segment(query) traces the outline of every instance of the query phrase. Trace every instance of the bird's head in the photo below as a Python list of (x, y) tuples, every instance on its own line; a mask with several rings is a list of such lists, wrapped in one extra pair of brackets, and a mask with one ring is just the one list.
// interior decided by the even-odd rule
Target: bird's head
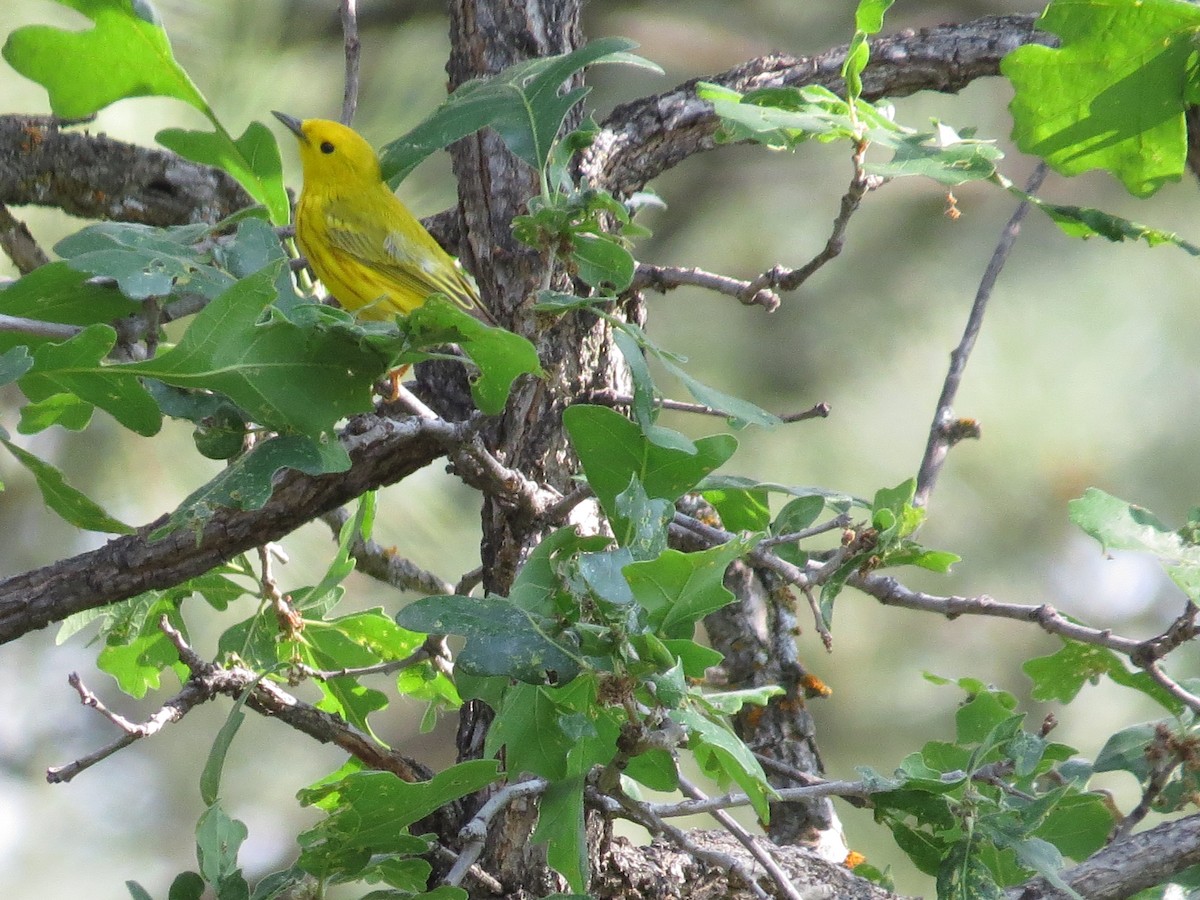
[(298, 139), (305, 183), (311, 185), (319, 182), (327, 185), (338, 184), (344, 187), (360, 184), (378, 184), (382, 179), (378, 157), (369, 143), (352, 129), (337, 122), (320, 119), (301, 120), (278, 112), (273, 113)]

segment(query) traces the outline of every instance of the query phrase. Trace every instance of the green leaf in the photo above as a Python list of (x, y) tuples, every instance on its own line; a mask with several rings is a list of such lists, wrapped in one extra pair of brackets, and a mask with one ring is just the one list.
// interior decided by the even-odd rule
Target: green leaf
[(200, 873), (206, 882), (215, 886), (222, 885), (228, 879), (240, 878), (240, 871), (237, 867), (237, 853), (242, 843), (248, 835), (248, 831), (243, 823), (228, 816), (218, 803), (212, 803), (201, 816), (196, 829), (196, 844)]
[(631, 480), (628, 488), (614, 499), (619, 519), (613, 526), (620, 525), (621, 531), (616, 535), (619, 545), (630, 550), (634, 558), (640, 560), (653, 559), (667, 549), (667, 533), (675, 512), (673, 503), (664, 499), (650, 499), (640, 483), (634, 475)]
[(531, 839), (535, 843), (545, 843), (547, 847), (547, 863), (565, 878), (571, 889), (581, 894), (587, 890), (587, 850), (583, 794), (585, 778), (580, 775), (567, 780), (554, 782), (549, 785), (540, 798), (538, 822)]
[[(125, 884), (133, 900), (154, 900), (151, 896), (139, 883), (132, 881), (127, 881)], [(200, 887), (202, 893), (204, 885), (201, 878)], [(195, 894), (197, 900), (202, 894)]]
[(664, 792), (672, 792), (678, 788), (678, 770), (673, 756), (667, 751), (660, 749), (652, 749), (629, 760), (623, 774), (649, 788)]
[(633, 475), (639, 479), (649, 497), (674, 501), (698, 484), (700, 480), (726, 461), (736, 449), (736, 441), (731, 435), (717, 435), (696, 440), (694, 453), (658, 446), (646, 438), (637, 425), (609, 408), (574, 404), (563, 412), (563, 420), (590, 484), (610, 518), (617, 517), (616, 496), (627, 488)]
[(81, 32), (37, 25), (20, 28), (10, 34), (1, 54), (21, 74), (46, 88), (53, 113), (64, 118), (85, 118), (123, 97), (158, 96), (178, 98), (210, 116), (210, 108), (194, 84), (173, 57), (168, 38), (147, 0), (57, 0), (60, 4), (76, 10), (94, 21), (94, 27)]
[[(176, 876), (169, 889), (168, 900), (202, 900), (206, 886), (202, 877), (196, 872), (186, 871)], [(145, 900), (150, 900), (148, 894)]]
[[(716, 509), (725, 528), (731, 531), (766, 531), (771, 523), (767, 491), (757, 490), (715, 489), (703, 492), (704, 499)], [(823, 509), (824, 503), (821, 499), (820, 504)]]
[(461, 85), (433, 114), (406, 135), (381, 149), (381, 163), (385, 179), (394, 187), (422, 161), (435, 151), (484, 127), (491, 126), (499, 133), (512, 152), (539, 172), (544, 168), (551, 146), (567, 113), (589, 90), (579, 86), (560, 94), (562, 84), (576, 72), (589, 65), (604, 62), (634, 63), (658, 70), (653, 65), (624, 53), (637, 45), (628, 39), (610, 37), (595, 41), (570, 53), (520, 62), (485, 80), (474, 80)]
[(820, 495), (809, 495), (798, 497), (788, 502), (770, 524), (771, 533), (775, 536), (803, 531), (813, 525), (826, 507), (826, 498)]
[[(26, 373), (33, 364), (33, 360), (29, 353), (28, 346), (19, 345), (0, 353), (0, 385), (11, 383)], [(3, 301), (3, 295), (0, 293), (0, 305)]]
[(40, 401), (29, 403), (22, 407), (18, 430), (21, 434), (34, 434), (56, 425), (69, 430), (82, 431), (91, 421), (95, 406), (72, 394), (61, 393), (52, 395)]
[(504, 675), (533, 684), (546, 683), (548, 676), (561, 683), (574, 678), (580, 667), (575, 652), (576, 638), (556, 621), (533, 614), (502, 597), (433, 596), (419, 600), (401, 610), (395, 619), (402, 627), (425, 633), (462, 635), (468, 640), (458, 657), (458, 666), (468, 673), (478, 675)]
[[(110, 286), (88, 283), (88, 274), (71, 268), (67, 262), (57, 261), (40, 267), (0, 290), (0, 313), (43, 321), (77, 325), (107, 323), (142, 310), (141, 304), (132, 301)], [(45, 343), (50, 340), (12, 333), (0, 334), (0, 351), (20, 343), (34, 345)]]
[(161, 426), (161, 414), (153, 399), (139, 383), (125, 371), (127, 367), (102, 365), (101, 361), (111, 351), (116, 341), (116, 332), (108, 325), (92, 325), (70, 340), (57, 344), (45, 344), (34, 351), (34, 366), (17, 382), (30, 401), (41, 402), (60, 393), (73, 394), (83, 401), (106, 410), (121, 424), (138, 434), (149, 436), (156, 434)]
[(1009, 186), (1009, 192), (1030, 202), (1049, 217), (1068, 236), (1082, 238), (1101, 237), (1111, 242), (1142, 241), (1152, 248), (1166, 243), (1174, 245), (1192, 256), (1200, 256), (1200, 246), (1181, 238), (1178, 234), (1143, 225), (1095, 208), (1056, 204), (1052, 203)]
[(632, 254), (624, 247), (619, 239), (607, 234), (575, 233), (572, 237), (569, 258), (576, 267), (579, 278), (591, 287), (619, 294), (632, 283), (636, 267)]
[(1070, 520), (1101, 543), (1104, 550), (1131, 550), (1147, 552), (1157, 556), (1175, 582), (1194, 600), (1200, 600), (1200, 545), (1182, 531), (1171, 531), (1148, 510), (1121, 500), (1095, 488), (1089, 488), (1082, 497), (1069, 503)]
[(124, 295), (135, 301), (191, 291), (211, 298), (230, 287), (235, 281), (230, 275), (213, 267), (209, 255), (195, 246), (209, 232), (205, 225), (191, 225), (162, 228), (134, 223), (102, 222), (87, 227), (60, 241), (55, 248), (71, 268), (94, 275), (113, 278)]
[(151, 538), (156, 540), (181, 527), (199, 529), (219, 508), (260, 509), (269, 500), (275, 485), (275, 477), (285, 469), (293, 469), (311, 475), (316, 475), (347, 471), (350, 466), (349, 456), (344, 446), (331, 435), (314, 438), (303, 435), (279, 435), (260, 442), (183, 500), (166, 522), (152, 533)]
[(883, 26), (884, 16), (895, 0), (859, 0), (855, 13), (855, 20), (856, 30), (869, 34), (874, 34), (880, 31)]
[(234, 284), (197, 315), (178, 345), (155, 358), (110, 369), (157, 379), (179, 387), (196, 387), (218, 391), (233, 400), (258, 423), (275, 431), (298, 431), (314, 437), (331, 430), (340, 417), (372, 409), (371, 385), (387, 368), (388, 360), (358, 339), (349, 329), (317, 325), (304, 329), (277, 315), (258, 325), (259, 315), (276, 296), (274, 283), (283, 263), (278, 262)]
[(1110, 807), (1100, 794), (1069, 794), (1063, 797), (1046, 816), (1043, 822), (1036, 830), (1037, 835), (1055, 845), (1061, 853), (1078, 861), (1083, 861), (1105, 845), (1107, 837), (1116, 823)]
[(179, 614), (177, 602), (168, 597), (144, 594), (118, 605), (112, 612), (121, 619), (114, 622), (107, 635), (106, 644), (97, 656), (97, 666), (115, 679), (123, 692), (140, 700), (149, 690), (160, 688), (162, 671), (172, 667), (182, 670), (181, 682), (186, 679), (186, 668), (179, 662), (178, 651), (162, 631), (158, 622), (164, 614), (174, 627), (187, 635), (186, 627)]
[(68, 484), (58, 469), (8, 441), (0, 439), (2, 443), (25, 468), (33, 474), (46, 505), (69, 523), (81, 529), (106, 533), (131, 534), (135, 529), (111, 516), (101, 507), (85, 495)]
[(240, 138), (233, 139), (221, 126), (211, 132), (172, 128), (159, 131), (155, 138), (160, 144), (191, 161), (221, 168), (237, 179), (252, 197), (267, 208), (272, 222), (285, 225), (290, 219), (290, 206), (283, 182), (282, 164), (278, 145), (271, 131), (259, 121), (252, 121)]
[(1095, 760), (1093, 766), (1094, 772), (1127, 771), (1140, 781), (1144, 781), (1150, 776), (1151, 764), (1147, 757), (1146, 749), (1154, 742), (1158, 723), (1145, 723), (1124, 728), (1109, 738)]
[(650, 626), (665, 637), (681, 639), (691, 638), (696, 623), (707, 614), (721, 608), (734, 600), (734, 596), (723, 584), (724, 574), (729, 565), (753, 544), (753, 536), (736, 539), (710, 549), (693, 553), (666, 550), (657, 559), (632, 563), (622, 569), (637, 602), (647, 610)]
[(784, 689), (777, 685), (766, 685), (760, 687), (731, 691), (717, 692), (704, 694), (702, 702), (717, 712), (726, 715), (732, 715), (738, 712), (747, 704), (766, 706), (771, 698), (785, 693)]
[(741, 398), (728, 394), (703, 383), (696, 379), (662, 353), (654, 354), (666, 369), (682, 381), (689, 393), (699, 402), (726, 415), (729, 419), (732, 426), (739, 429), (752, 425), (765, 428), (772, 428), (782, 424), (782, 419)]
[(1021, 667), (1033, 682), (1032, 698), (1043, 702), (1052, 701), (1067, 703), (1072, 702), (1086, 682), (1096, 684), (1103, 675), (1118, 684), (1137, 690), (1156, 701), (1170, 712), (1177, 714), (1183, 710), (1181, 704), (1153, 680), (1147, 672), (1131, 672), (1120, 656), (1106, 648), (1063, 639), (1063, 647), (1053, 654), (1028, 660)]
[[(327, 817), (298, 838), (301, 848), (300, 867), (322, 879), (336, 875), (344, 879), (357, 878), (375, 856), (414, 856), (427, 852), (428, 842), (407, 834), (406, 828), (446, 804), (486, 787), (500, 777), (496, 760), (475, 760), (452, 766), (425, 782), (407, 783), (388, 772), (358, 771), (301, 791), (299, 797), (302, 805), (316, 805), (327, 812)], [(393, 872), (388, 873), (412, 880), (412, 875)], [(423, 888), (423, 882), (411, 890), (418, 891)]]
[(893, 142), (895, 146), (892, 158), (886, 163), (868, 163), (864, 165), (865, 172), (887, 178), (924, 176), (950, 188), (970, 181), (990, 179), (996, 174), (996, 164), (1005, 154), (992, 142), (961, 137), (954, 129), (935, 120), (933, 132), (905, 134)]
[(769, 822), (769, 803), (775, 793), (768, 783), (760, 765), (746, 745), (726, 726), (690, 709), (671, 710), (670, 717), (686, 728), (689, 735), (688, 746), (704, 773), (724, 786), (731, 780), (739, 785), (749, 798), (761, 822)]
[[(406, 317), (400, 326), (411, 342), (420, 347), (441, 344), (456, 343), (478, 368), (480, 374), (470, 382), (472, 396), (480, 411), (494, 416), (503, 411), (513, 382), (523, 373), (543, 377), (536, 349), (526, 338), (498, 327), (487, 326), (445, 299), (433, 297)], [(397, 362), (415, 362), (426, 357), (422, 355), (408, 357), (401, 355)]]
[(1097, 168), (1108, 170), (1133, 194), (1145, 198), (1181, 175), (1186, 155), (1185, 111), (1192, 94), (1194, 35), (1200, 24), (1200, 11), (1191, 4), (1172, 0), (1089, 0), (1085, 2), (1055, 1), (1048, 6), (1037, 25), (1061, 38), (1059, 48), (1025, 45), (1007, 55), (1000, 69), (1012, 82), (1016, 93), (1010, 107), (1014, 121), (1013, 137), (1022, 151), (1042, 157), (1062, 174), (1073, 175)]
[(210, 807), (218, 804), (219, 798), (221, 777), (228, 751), (245, 718), (243, 708), (252, 693), (269, 672), (263, 672), (252, 682), (245, 687), (231, 708), (225, 722), (219, 730), (207, 757), (200, 779), (200, 790), (202, 801)]

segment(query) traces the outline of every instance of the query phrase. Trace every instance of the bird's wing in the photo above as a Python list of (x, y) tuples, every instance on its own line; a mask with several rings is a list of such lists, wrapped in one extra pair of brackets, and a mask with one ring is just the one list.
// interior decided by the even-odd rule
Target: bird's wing
[(410, 229), (386, 228), (382, 223), (386, 216), (370, 217), (344, 203), (331, 203), (326, 209), (326, 230), (330, 244), (369, 270), (398, 294), (413, 298), (409, 308), (417, 306), (430, 294), (443, 293), (468, 312), (490, 323), (494, 321), (480, 301), (478, 290), (459, 262), (445, 252), (415, 219)]

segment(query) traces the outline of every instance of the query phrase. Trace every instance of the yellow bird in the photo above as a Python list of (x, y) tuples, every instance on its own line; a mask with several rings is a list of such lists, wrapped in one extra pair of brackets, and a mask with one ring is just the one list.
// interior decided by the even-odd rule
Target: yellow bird
[(490, 325), (496, 322), (483, 305), (476, 284), (458, 261), (444, 251), (424, 227), (395, 196), (383, 180), (379, 160), (371, 145), (352, 129), (333, 121), (317, 119), (302, 120), (274, 111), (274, 115), (298, 137), (303, 172), (303, 187), (295, 210), (296, 240), (316, 275), (342, 307), (367, 320), (390, 320), (398, 313), (407, 314), (424, 304), (431, 294), (442, 293), (466, 311)]

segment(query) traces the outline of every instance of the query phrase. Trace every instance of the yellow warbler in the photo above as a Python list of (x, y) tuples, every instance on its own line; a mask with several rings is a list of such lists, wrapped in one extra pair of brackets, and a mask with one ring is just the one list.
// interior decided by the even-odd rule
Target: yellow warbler
[(350, 128), (333, 121), (317, 119), (300, 120), (275, 111), (274, 115), (298, 137), (304, 184), (295, 210), (296, 240), (316, 275), (342, 307), (367, 320), (389, 320), (397, 313), (406, 314), (421, 306), (431, 294), (442, 293), (477, 318), (493, 325), (494, 320), (481, 301), (477, 287), (460, 263), (446, 252), (391, 191), (382, 178), (378, 157), (367, 141)]

